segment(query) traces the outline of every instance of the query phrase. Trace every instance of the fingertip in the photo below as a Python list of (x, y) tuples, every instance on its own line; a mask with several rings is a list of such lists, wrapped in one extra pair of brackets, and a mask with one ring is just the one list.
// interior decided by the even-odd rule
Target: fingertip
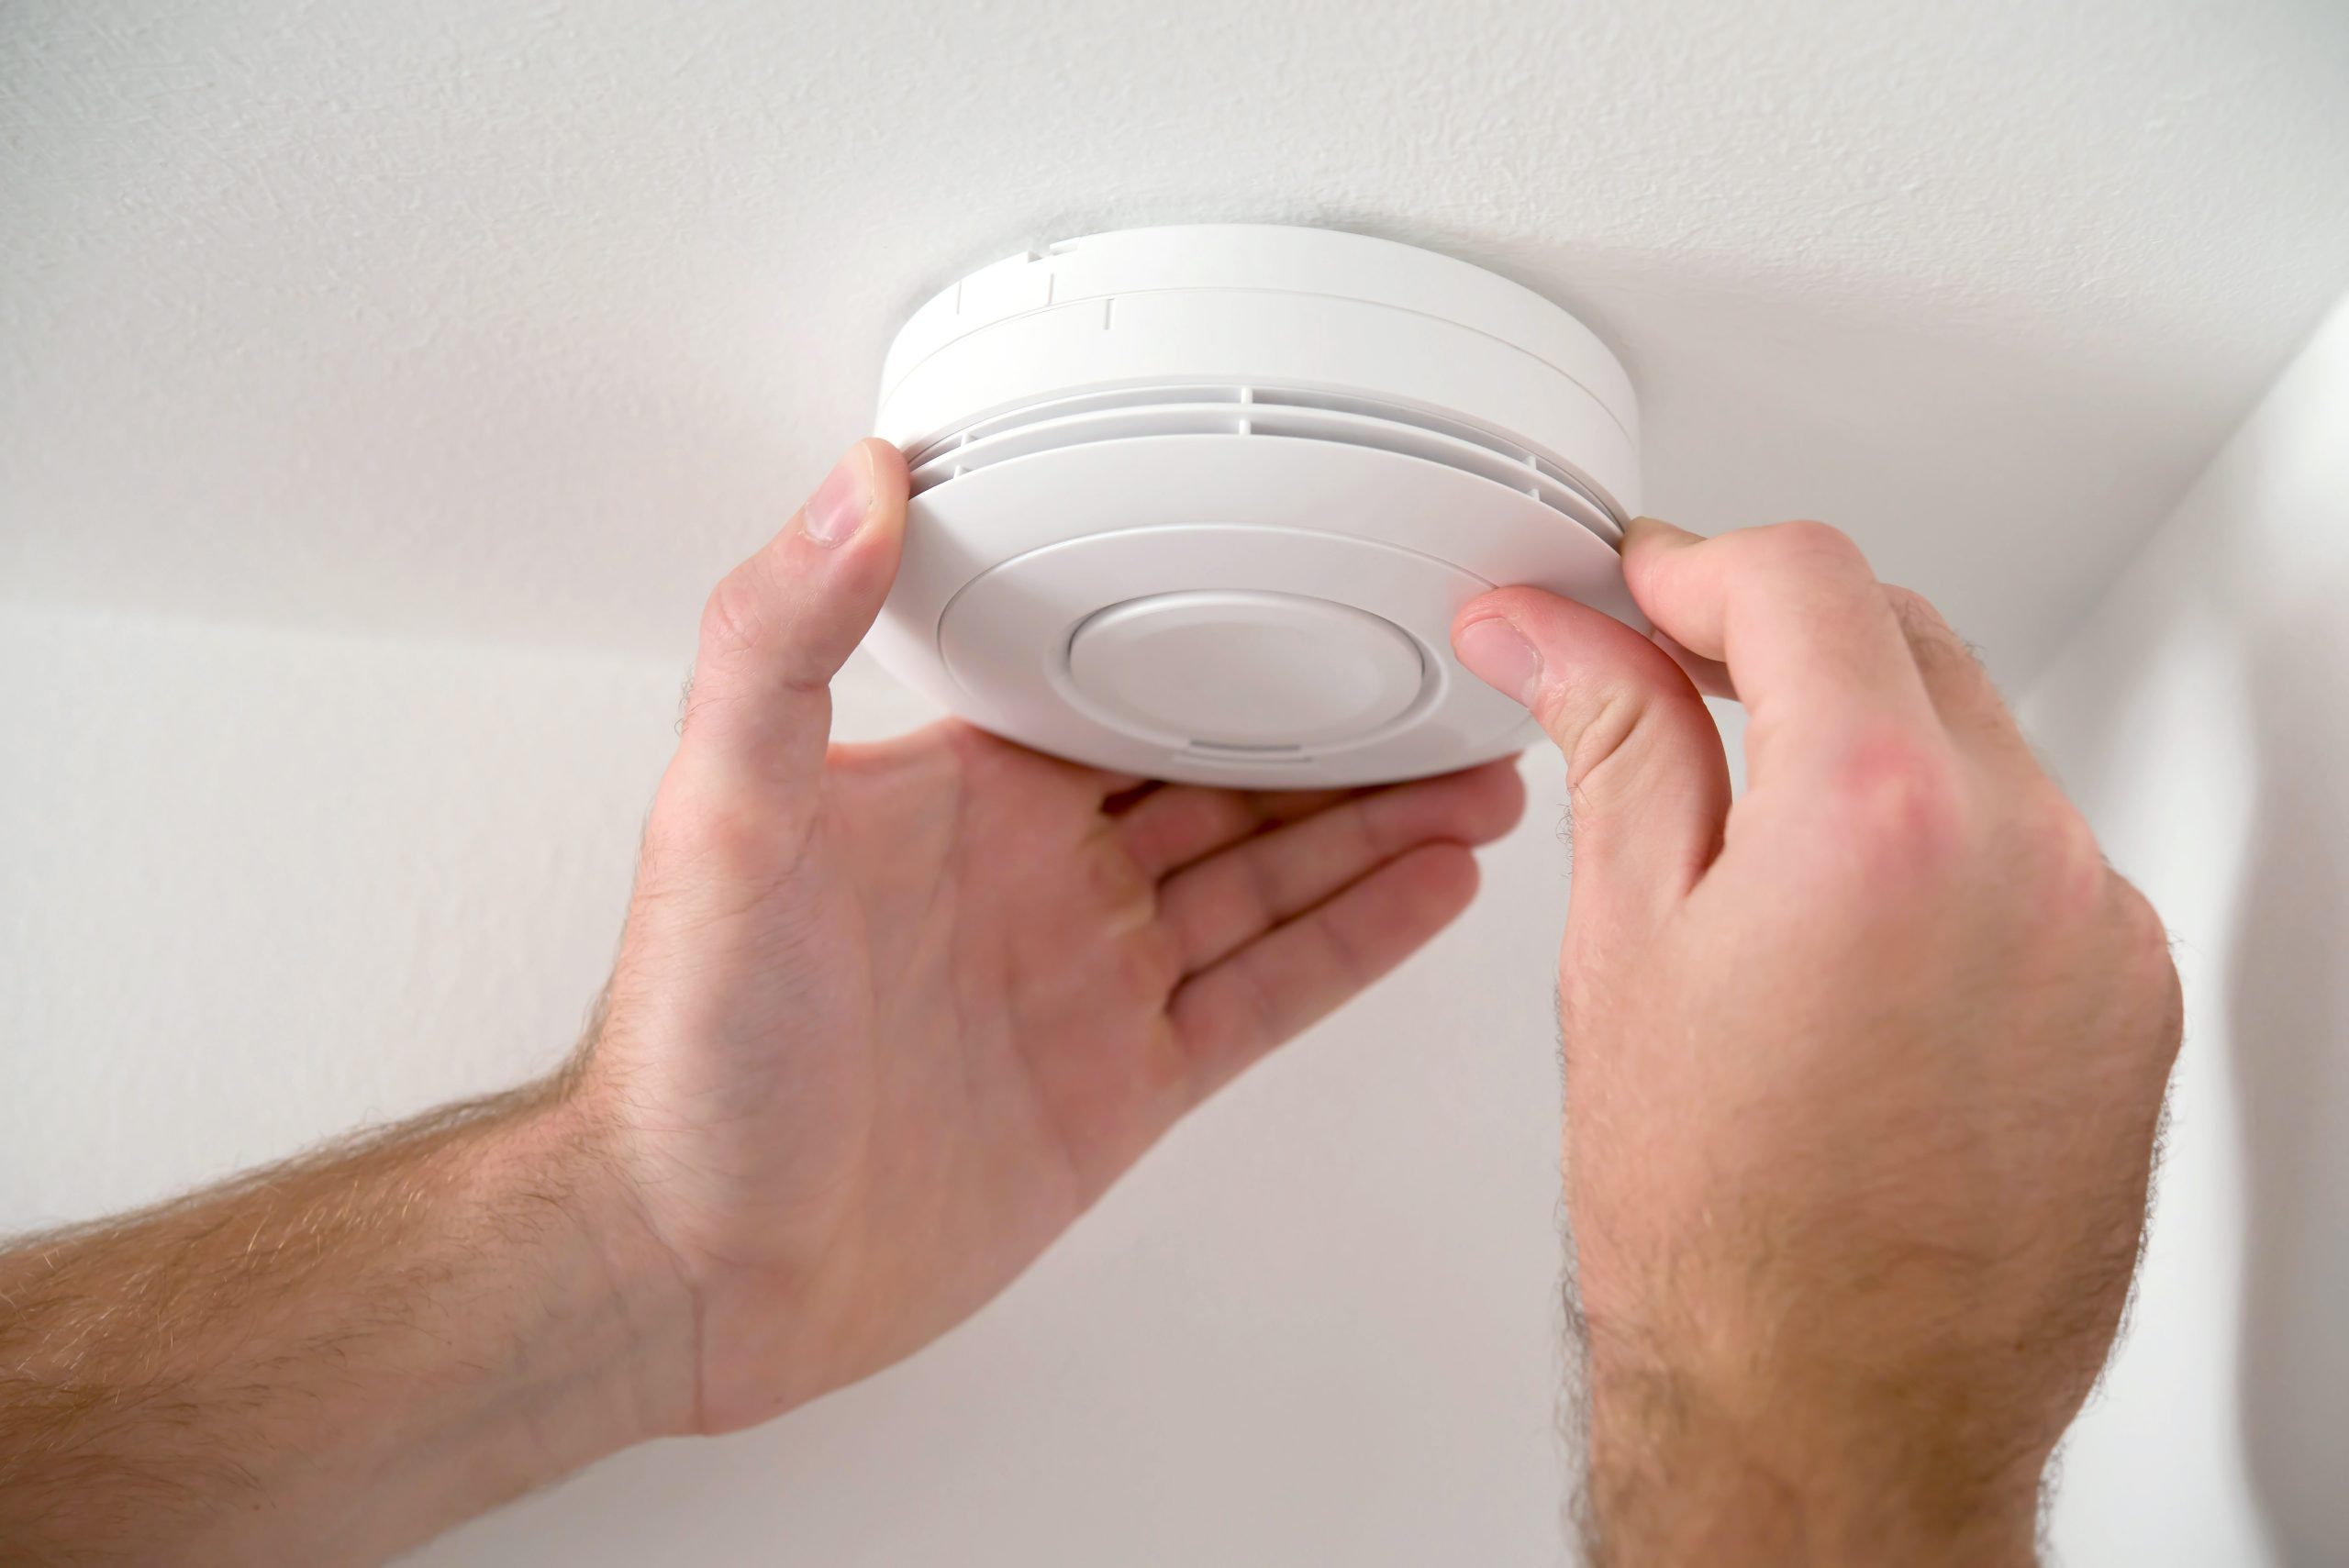
[(1458, 893), (1460, 906), (1464, 908), (1481, 884), (1481, 864), (1469, 846), (1448, 846), (1458, 852), (1444, 857), (1450, 869), (1444, 873), (1451, 878)]
[[(1507, 655), (1502, 631), (1522, 641), (1532, 652), (1534, 686), (1519, 698), (1531, 706), (1541, 689), (1593, 666), (1619, 662), (1621, 649), (1647, 639), (1615, 617), (1581, 602), (1533, 587), (1517, 586), (1489, 592), (1463, 612), (1455, 626), (1453, 645), (1470, 669), (1513, 695), (1520, 694), (1479, 666), (1479, 662)], [(1518, 673), (1505, 668), (1497, 673), (1505, 676)]]
[(705, 604), (699, 628), (693, 701), (685, 731), (698, 751), (714, 747), (763, 779), (805, 776), (820, 763), (830, 716), (826, 687), (872, 625), (894, 582), (899, 561), (909, 481), (904, 457), (888, 442), (868, 436), (849, 447), (786, 523), (716, 585)]
[(1489, 590), (1464, 604), (1453, 618), (1453, 632), (1455, 641), (1461, 632), (1478, 623), (1497, 618), (1516, 621), (1531, 606), (1558, 597), (1544, 590), (1526, 585), (1512, 585)]
[(1494, 589), (1486, 592), (1468, 601), (1456, 611), (1452, 622), (1452, 634), (1455, 639), (1462, 629), (1472, 623), (1503, 612), (1508, 589)]
[(1455, 623), (1452, 636), (1453, 651), (1462, 665), (1480, 680), (1514, 701), (1530, 707), (1535, 699), (1543, 674), (1541, 656), (1504, 605), (1485, 613), (1464, 617)]
[(857, 473), (863, 503), (861, 517), (836, 544), (827, 546), (825, 552), (836, 558), (827, 563), (818, 557), (801, 556), (810, 568), (825, 572), (832, 592), (855, 604), (877, 604), (894, 581), (902, 547), (910, 488), (909, 472), (902, 451), (882, 438), (868, 436), (852, 444), (841, 460), (841, 469)]
[(876, 503), (902, 509), (910, 490), (910, 472), (905, 454), (896, 445), (877, 436), (868, 436), (860, 439), (852, 450), (862, 454), (873, 483), (873, 493)]
[(1463, 912), (1472, 902), (1481, 884), (1481, 869), (1470, 846), (1452, 841), (1435, 841), (1420, 846), (1389, 862), (1386, 874), (1408, 880), (1409, 906), (1424, 922), (1424, 935), (1431, 935)]
[(1529, 795), (1515, 755), (1479, 764), (1465, 775), (1475, 780), (1479, 810), (1471, 842), (1487, 843), (1504, 836), (1521, 820)]
[(863, 505), (863, 515), (843, 542), (859, 549), (872, 549), (876, 543), (891, 548), (902, 533), (910, 493), (910, 474), (903, 453), (893, 444), (876, 436), (861, 438), (843, 454), (840, 470), (856, 473)]
[(1620, 549), (1625, 584), (1633, 600), (1653, 621), (1656, 616), (1653, 588), (1659, 572), (1692, 546), (1704, 542), (1704, 537), (1653, 517), (1639, 517), (1627, 525)]
[(1516, 670), (1506, 662), (1508, 639), (1521, 643), (1535, 673), (1523, 701), (1565, 757), (1577, 831), (1577, 900), (1586, 910), (1609, 906), (1646, 915), (1667, 906), (1695, 883), (1719, 840), (1729, 794), (1719, 735), (1687, 673), (1650, 638), (1596, 608), (1536, 589), (1514, 588), (1489, 593), (1464, 612), (1454, 640), (1464, 664), (1507, 691)]
[(1681, 552), (1705, 542), (1705, 537), (1657, 518), (1642, 517), (1634, 518), (1626, 528), (1620, 549), (1627, 582), (1632, 588), (1636, 598), (1640, 582), (1657, 563), (1674, 558)]
[(1418, 834), (1423, 843), (1457, 843), (1473, 849), (1496, 841), (1508, 834), (1522, 817), (1528, 793), (1513, 755), (1427, 780), (1390, 787), (1413, 793)]
[(1665, 549), (1698, 542), (1704, 537), (1664, 519), (1651, 516), (1642, 515), (1633, 517), (1625, 527), (1623, 542), (1627, 550), (1635, 545), (1642, 550)]

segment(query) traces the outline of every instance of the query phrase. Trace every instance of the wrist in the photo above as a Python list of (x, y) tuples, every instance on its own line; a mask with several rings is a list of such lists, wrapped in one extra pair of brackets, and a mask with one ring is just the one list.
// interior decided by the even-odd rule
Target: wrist
[(1842, 1390), (1796, 1387), (1780, 1379), (1728, 1389), (1718, 1377), (1653, 1365), (1592, 1367), (1586, 1515), (1593, 1563), (1627, 1568), (1668, 1568), (1695, 1563), (1820, 1568), (1896, 1562), (1926, 1567), (2022, 1568), (2036, 1562), (2038, 1466), (1982, 1463), (1961, 1438), (1888, 1394), (1880, 1401), (1854, 1401)]
[(515, 1351), (521, 1395), (517, 1410), (544, 1446), (558, 1474), (644, 1440), (696, 1431), (698, 1397), (697, 1320), (695, 1301), (674, 1255), (650, 1223), (601, 1119), (576, 1095), (557, 1091), (534, 1096), (490, 1127), (473, 1159), (473, 1178), (503, 1242), (527, 1257), (528, 1317)]

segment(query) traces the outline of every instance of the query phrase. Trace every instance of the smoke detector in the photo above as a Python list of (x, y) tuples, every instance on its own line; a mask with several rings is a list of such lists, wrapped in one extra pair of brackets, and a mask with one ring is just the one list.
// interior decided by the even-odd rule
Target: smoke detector
[(1449, 621), (1465, 602), (1497, 584), (1534, 584), (1645, 628), (1623, 588), (1617, 545), (1638, 504), (1637, 410), (1618, 360), (1572, 316), (1521, 286), (1458, 260), (1362, 235), (1275, 226), (1192, 226), (1111, 232), (1062, 242), (974, 271), (914, 312), (887, 353), (876, 430), (907, 452), (913, 492), (903, 566), (868, 644), (886, 667), (957, 714), (1039, 751), (1144, 777), (1249, 787), (1350, 786), (1425, 775), (1520, 751), (1535, 735), (1522, 709), (1460, 668), (1449, 650)]

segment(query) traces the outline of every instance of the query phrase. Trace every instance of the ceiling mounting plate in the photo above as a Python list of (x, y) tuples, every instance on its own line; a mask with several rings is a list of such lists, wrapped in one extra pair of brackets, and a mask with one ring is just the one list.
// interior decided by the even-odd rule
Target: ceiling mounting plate
[(1448, 624), (1462, 604), (1496, 584), (1534, 584), (1645, 628), (1623, 588), (1616, 545), (1638, 505), (1637, 403), (1617, 359), (1569, 314), (1520, 286), (1460, 261), (1393, 242), (1322, 229), (1199, 225), (1123, 231), (1063, 242), (980, 269), (919, 307), (888, 351), (876, 428), (907, 453), (914, 484), (904, 565), (868, 643), (884, 664), (952, 711), (1009, 739), (1080, 762), (1159, 779), (1259, 787), (1356, 785), (1440, 773), (1519, 750), (1535, 736), (1521, 708), (1461, 671), (1449, 651)]

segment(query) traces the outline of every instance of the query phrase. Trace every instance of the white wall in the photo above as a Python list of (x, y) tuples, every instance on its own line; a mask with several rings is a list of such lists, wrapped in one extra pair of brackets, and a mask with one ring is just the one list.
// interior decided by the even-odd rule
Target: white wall
[(2090, 815), (2111, 862), (2147, 892), (2170, 925), (2186, 988), (2188, 1025), (2154, 1224), (2128, 1342), (2069, 1449), (2056, 1534), (2070, 1562), (2146, 1564), (2349, 1562), (2349, 299), (2343, 302), (2052, 666), (2026, 704), (2028, 722), (2053, 765)]
[(504, 1084), (551, 1064), (575, 1037), (615, 946), (640, 816), (669, 744), (681, 670), (625, 661), (405, 645), (14, 607), (0, 614), (0, 1230), (50, 1223), (147, 1201), (353, 1126)]
[[(1562, 1456), (1555, 1436), (1556, 1089), (1549, 970), (1565, 895), (1554, 762), (1529, 762), (1542, 808), (1487, 858), (1487, 895), (1431, 953), (1196, 1116), (1004, 1300), (914, 1362), (757, 1433), (635, 1451), (427, 1551), (429, 1562), (1172, 1563), (1542, 1564), (1559, 1559)], [(0, 616), (0, 1232), (94, 1215), (175, 1191), (353, 1126), (515, 1080), (551, 1063), (572, 1042), (615, 942), (641, 810), (670, 744), (682, 664), (369, 641), (15, 608)], [(844, 684), (842, 729), (886, 733), (919, 717), (910, 699), (861, 669)]]

